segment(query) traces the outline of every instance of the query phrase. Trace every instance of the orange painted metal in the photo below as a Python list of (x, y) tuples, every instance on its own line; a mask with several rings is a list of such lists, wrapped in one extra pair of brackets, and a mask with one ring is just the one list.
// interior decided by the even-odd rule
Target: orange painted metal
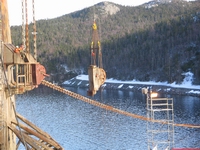
[(46, 70), (44, 66), (40, 64), (34, 64), (33, 67), (33, 82), (36, 87), (41, 84), (42, 80), (47, 76), (48, 76), (50, 75), (46, 74)]

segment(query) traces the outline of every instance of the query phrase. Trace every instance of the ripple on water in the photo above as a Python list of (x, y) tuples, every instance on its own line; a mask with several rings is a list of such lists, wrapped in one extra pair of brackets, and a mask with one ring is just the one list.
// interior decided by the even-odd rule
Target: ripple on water
[[(73, 150), (117, 150), (143, 150), (147, 149), (147, 145), (146, 122), (143, 121), (104, 110), (86, 103), (75, 99), (61, 93), (45, 88), (38, 88), (38, 89), (25, 94), (16, 96), (17, 113), (19, 113), (42, 129), (53, 137), (63, 148)], [(106, 90), (101, 98), (99, 93), (93, 99), (106, 103), (120, 109), (126, 110), (133, 113), (146, 116), (146, 101), (144, 96), (140, 93), (120, 90), (121, 91), (113, 90), (115, 91)], [(200, 99), (186, 96), (174, 96), (174, 117), (176, 123), (193, 123), (200, 124)], [(177, 127), (175, 127), (175, 147), (200, 147), (200, 129), (192, 129)], [(87, 89), (82, 89), (70, 89), (76, 92), (79, 91), (82, 95), (86, 94)]]

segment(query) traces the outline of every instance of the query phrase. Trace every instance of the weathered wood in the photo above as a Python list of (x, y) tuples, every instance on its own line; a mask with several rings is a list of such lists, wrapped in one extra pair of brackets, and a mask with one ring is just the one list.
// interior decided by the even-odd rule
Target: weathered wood
[(45, 137), (46, 137), (52, 140), (55, 144), (54, 144), (56, 148), (63, 149), (59, 144), (59, 143), (54, 140), (50, 135), (42, 130), (32, 123), (26, 119), (26, 118), (19, 114), (17, 114), (17, 117), (22, 121), (32, 128)]
[(47, 133), (42, 130), (32, 123), (25, 118), (19, 114), (17, 112), (17, 117), (22, 121), (34, 129), (38, 132), (46, 137), (52, 138), (51, 137), (48, 133)]
[[(36, 131), (35, 131), (32, 129), (20, 123), (19, 125), (20, 127), (21, 128), (27, 132), (27, 133), (35, 136), (40, 139), (42, 139), (40, 140), (47, 143), (47, 144), (52, 146), (56, 148), (57, 149), (61, 148), (60, 147), (60, 145), (59, 145), (52, 139), (48, 137), (46, 137), (42, 134), (41, 134)], [(11, 122), (14, 123), (16, 125), (18, 125), (17, 122)]]
[(21, 141), (20, 139), (17, 143), (16, 148), (17, 149), (18, 149), (21, 142)]
[[(13, 125), (8, 125), (8, 129), (9, 127), (15, 134), (23, 144), (24, 146), (26, 143), (25, 144), (23, 138), (22, 138), (20, 133), (16, 128), (16, 127), (11, 126)], [(30, 147), (27, 145), (26, 145), (28, 150), (30, 150)]]
[(37, 150), (39, 150), (37, 149), (39, 148), (36, 148), (35, 145), (40, 148), (39, 149), (40, 150), (40, 149), (43, 150), (43, 149), (48, 150), (55, 150), (53, 148), (49, 147), (43, 143), (40, 142), (35, 139), (34, 139), (29, 136), (25, 134), (23, 134), (23, 135), (25, 139), (26, 140), (28, 140), (26, 142), (30, 145)]
[[(22, 135), (21, 137), (21, 134), (19, 133), (21, 132), (17, 130), (14, 126), (10, 124), (8, 127), (14, 132), (24, 145), (26, 144), (24, 143), (23, 139), (24, 138), (25, 142), (27, 143), (35, 149), (38, 150), (42, 150), (43, 148), (47, 150), (53, 150), (53, 148), (51, 148), (40, 142), (32, 138), (26, 134), (25, 135), (22, 131)], [(28, 149), (30, 149), (29, 146)], [(23, 136), (23, 137), (22, 139), (22, 137)]]

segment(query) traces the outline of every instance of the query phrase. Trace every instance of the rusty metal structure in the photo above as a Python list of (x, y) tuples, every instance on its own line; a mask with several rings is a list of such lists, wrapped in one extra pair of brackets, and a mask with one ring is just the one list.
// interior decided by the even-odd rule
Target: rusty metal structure
[(91, 51), (91, 64), (88, 69), (89, 83), (89, 85), (88, 96), (92, 96), (96, 94), (96, 93), (104, 82), (105, 82), (106, 78), (106, 74), (103, 68), (102, 59), (102, 54), (101, 45), (99, 37), (97, 25), (95, 19), (92, 28), (92, 40), (90, 49)]
[[(0, 0), (0, 98), (0, 150), (13, 150), (18, 149), (18, 146), (22, 143), (27, 150), (32, 149), (63, 149), (51, 136), (46, 133), (30, 122), (22, 116), (16, 112), (15, 107), (15, 94), (22, 94), (27, 91), (31, 90), (38, 87), (38, 86), (47, 75), (45, 69), (36, 59), (36, 46), (34, 46), (34, 57), (33, 57), (29, 48), (29, 38), (28, 31), (29, 33), (28, 25), (28, 21), (26, 18), (26, 28), (23, 27), (23, 34), (22, 45), (19, 47), (12, 44), (8, 13), (7, 0)], [(22, 1), (23, 10), (26, 10), (26, 12), (22, 14), (28, 18), (27, 9), (27, 0)], [(34, 41), (36, 41), (36, 31), (34, 31)], [(34, 30), (36, 30), (35, 22), (34, 24)]]
[[(38, 87), (41, 84), (66, 94), (72, 97), (98, 107), (124, 115), (128, 116), (145, 121), (159, 123), (163, 124), (167, 124), (167, 122), (162, 120), (156, 120), (148, 118), (127, 112), (99, 102), (88, 98), (73, 92), (67, 90), (61, 87), (44, 80), (47, 75), (45, 69), (37, 60), (36, 35), (37, 34), (36, 29), (35, 16), (33, 19), (33, 34), (34, 50), (32, 51), (29, 47), (29, 37), (28, 33), (29, 31), (27, 7), (27, 0), (22, 0), (22, 45), (18, 47), (12, 44), (11, 37), (9, 22), (8, 9), (6, 0), (0, 0), (0, 150), (13, 150), (17, 149), (22, 143), (26, 150), (64, 150), (50, 135), (43, 131), (35, 125), (16, 112), (15, 105), (15, 95), (24, 93)], [(88, 69), (89, 79), (89, 85), (88, 96), (94, 96), (101, 86), (105, 81), (106, 77), (106, 73), (103, 69), (102, 60), (102, 55), (101, 46), (98, 33), (96, 22), (94, 21), (92, 28), (92, 32), (91, 53), (91, 64)], [(175, 126), (180, 126), (194, 128), (200, 128), (200, 126), (191, 125), (185, 124), (172, 124)], [(33, 16), (34, 16), (34, 0), (32, 0), (33, 8)], [(24, 21), (26, 16), (26, 22)]]

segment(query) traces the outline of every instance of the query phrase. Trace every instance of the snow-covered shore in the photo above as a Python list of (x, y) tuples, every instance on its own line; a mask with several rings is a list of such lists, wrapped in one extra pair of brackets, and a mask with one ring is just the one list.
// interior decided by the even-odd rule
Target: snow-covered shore
[[(174, 83), (170, 84), (166, 82), (155, 82), (151, 81), (147, 82), (135, 81), (136, 80), (128, 81), (121, 81), (113, 79), (106, 79), (105, 83), (102, 85), (104, 88), (105, 89), (114, 89), (133, 90), (140, 90), (145, 87), (146, 88), (148, 87), (155, 91), (162, 93), (178, 94), (183, 95), (200, 96), (200, 85), (193, 85), (191, 84), (192, 80), (190, 75), (190, 73), (188, 77), (187, 75), (182, 83), (183, 84), (178, 84)], [(89, 86), (88, 81), (88, 75), (80, 75), (76, 77), (64, 82), (63, 85), (64, 86), (83, 87), (87, 87)]]

